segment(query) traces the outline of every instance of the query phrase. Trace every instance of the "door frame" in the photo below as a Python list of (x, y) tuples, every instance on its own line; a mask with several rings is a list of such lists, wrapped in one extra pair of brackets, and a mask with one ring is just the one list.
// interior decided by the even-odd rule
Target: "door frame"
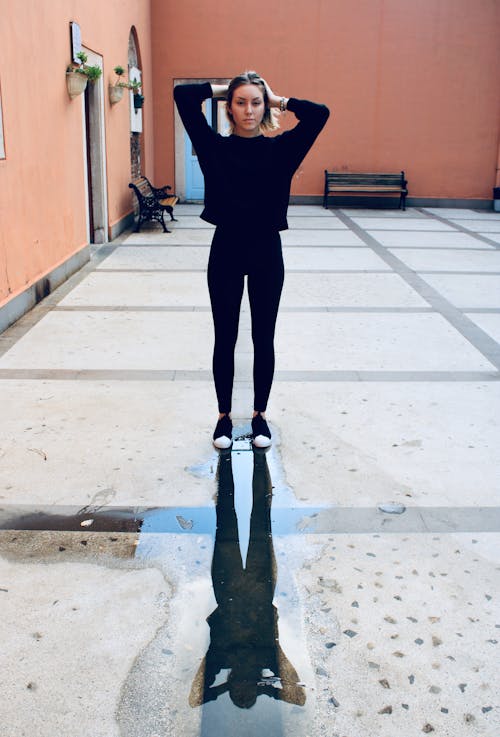
[[(100, 244), (108, 242), (108, 208), (105, 134), (104, 91), (103, 74), (97, 81), (92, 83), (92, 87), (89, 93), (89, 107), (88, 111), (90, 146), (91, 150), (87, 151), (87, 140), (85, 119), (86, 113), (85, 104), (85, 96), (82, 95), (83, 152), (86, 207), (86, 218), (87, 242)], [(103, 69), (103, 57), (84, 47), (82, 49), (87, 55), (89, 65), (96, 65)], [(89, 173), (92, 183), (91, 192), (88, 185)], [(91, 219), (93, 223), (93, 233), (89, 232)], [(89, 172), (87, 161), (91, 162)], [(92, 208), (92, 218), (90, 214), (90, 208)]]

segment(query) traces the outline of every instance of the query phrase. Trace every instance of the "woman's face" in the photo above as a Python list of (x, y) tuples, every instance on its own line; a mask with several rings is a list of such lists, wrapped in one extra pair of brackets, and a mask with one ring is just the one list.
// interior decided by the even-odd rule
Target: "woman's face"
[(244, 137), (252, 137), (260, 135), (260, 125), (264, 116), (265, 108), (263, 91), (257, 85), (251, 84), (243, 84), (236, 88), (233, 94), (231, 103), (228, 108), (232, 115), (234, 130), (234, 134)]

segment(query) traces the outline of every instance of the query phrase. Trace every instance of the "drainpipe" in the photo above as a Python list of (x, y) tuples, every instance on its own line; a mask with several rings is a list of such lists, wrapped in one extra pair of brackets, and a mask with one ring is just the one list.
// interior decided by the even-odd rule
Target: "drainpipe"
[(499, 141), (497, 161), (496, 174), (495, 186), (493, 190), (493, 208), (495, 212), (500, 212), (500, 141)]

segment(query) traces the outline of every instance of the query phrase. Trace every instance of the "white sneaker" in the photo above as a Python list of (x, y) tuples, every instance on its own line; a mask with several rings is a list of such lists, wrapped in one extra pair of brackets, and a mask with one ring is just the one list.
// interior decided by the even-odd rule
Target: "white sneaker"
[(217, 423), (213, 436), (213, 444), (216, 449), (228, 449), (232, 444), (232, 422), (228, 415), (224, 415)]
[(259, 412), (252, 420), (252, 434), (254, 446), (258, 448), (268, 448), (272, 443), (271, 434), (267, 422)]

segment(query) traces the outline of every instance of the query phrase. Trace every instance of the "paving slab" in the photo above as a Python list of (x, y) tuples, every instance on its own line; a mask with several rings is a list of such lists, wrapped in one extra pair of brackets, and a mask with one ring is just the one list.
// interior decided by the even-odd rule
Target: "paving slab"
[(373, 231), (367, 231), (374, 239), (384, 246), (391, 248), (397, 247), (424, 248), (441, 248), (445, 247), (455, 249), (465, 248), (469, 249), (474, 248), (488, 248), (487, 244), (471, 235), (460, 232), (390, 231), (375, 230)]
[(352, 370), (419, 371), (489, 370), (493, 366), (438, 314), (346, 314), (330, 313), (292, 314), (283, 311), (279, 317), (276, 343), (280, 369), (301, 371), (316, 370)]
[(326, 574), (319, 558), (300, 572), (299, 584), (308, 597), (305, 612), (310, 628), (322, 633), (311, 645), (319, 673), (318, 712), (324, 716), (319, 722), (324, 724), (328, 713), (336, 735), (363, 734), (416, 736), (428, 733), (448, 735), (483, 734), (493, 737), (499, 726), (494, 704), (496, 677), (493, 664), (498, 643), (498, 609), (492, 590), (498, 586), (498, 561), (475, 550), (475, 543), (483, 542), (481, 535), (456, 535), (445, 537), (437, 535), (370, 535), (364, 536), (338, 534), (330, 536), (322, 554), (331, 560)]
[(346, 229), (347, 227), (340, 219), (334, 216), (327, 218), (319, 216), (300, 216), (296, 215), (288, 218), (289, 230), (318, 229)]
[(351, 219), (358, 225), (367, 230), (372, 231), (377, 229), (386, 230), (433, 231), (448, 231), (453, 230), (453, 226), (442, 222), (434, 218), (422, 218), (424, 217), (414, 218), (410, 217), (406, 218), (399, 217), (394, 219), (387, 217), (382, 218), (374, 217), (361, 217), (350, 215)]
[(113, 269), (129, 270), (133, 271), (142, 270), (196, 270), (201, 269), (206, 270), (209, 254), (209, 246), (147, 246), (116, 247), (111, 254), (102, 260), (97, 267), (98, 271)]
[(287, 247), (286, 245), (283, 249), (283, 254), (286, 271), (296, 270), (317, 271), (339, 270), (374, 271), (387, 271), (391, 268), (376, 254), (364, 246), (360, 248), (354, 247), (344, 248), (340, 246), (335, 246), (330, 248), (309, 246), (304, 248), (297, 246)]
[(373, 307), (428, 307), (428, 303), (421, 297), (400, 277), (395, 274), (302, 274), (287, 273), (282, 298), (282, 307), (310, 307), (321, 306), (330, 307), (341, 306), (345, 307), (356, 306), (368, 308)]
[(347, 229), (343, 230), (320, 230), (294, 229), (281, 232), (281, 236), (282, 244), (290, 246), (295, 245), (302, 246), (306, 245), (317, 246), (347, 246), (351, 245), (360, 246), (362, 243), (361, 239), (351, 231)]
[(164, 233), (159, 229), (147, 232), (133, 233), (123, 239), (123, 245), (161, 245), (165, 246), (172, 245), (192, 245), (196, 246), (203, 245), (210, 246), (213, 236), (214, 228), (210, 227), (210, 224), (206, 223), (203, 228), (181, 229), (177, 231), (172, 230), (170, 233)]
[(477, 275), (465, 274), (426, 274), (425, 279), (447, 299), (453, 304), (459, 307), (483, 307), (500, 308), (500, 275), (494, 274)]
[(444, 249), (388, 249), (408, 266), (416, 271), (434, 270), (445, 271), (455, 271), (472, 272), (476, 271), (487, 272), (500, 272), (500, 251), (488, 250), (483, 251), (475, 249), (455, 249), (451, 251)]
[(485, 234), (492, 233), (500, 233), (500, 216), (495, 218), (465, 219), (456, 220), (457, 224), (461, 227), (472, 231), (481, 232)]
[(500, 478), (497, 473), (500, 451), (498, 423), (496, 418), (500, 404), (500, 385), (496, 382), (381, 381), (371, 383), (350, 381), (325, 383), (278, 381), (273, 388), (269, 413), (280, 433), (280, 454), (287, 481), (300, 503), (346, 507), (371, 507), (392, 501), (417, 507), (496, 506), (500, 503)]
[(437, 216), (443, 218), (454, 220), (473, 219), (483, 220), (486, 219), (496, 219), (499, 215), (492, 210), (490, 211), (475, 210), (466, 208), (422, 208), (423, 211)]
[(312, 205), (288, 205), (287, 215), (288, 219), (297, 216), (301, 217), (308, 216), (329, 218), (336, 217), (335, 212), (331, 210), (323, 208), (322, 206)]
[(103, 310), (96, 312), (52, 312), (45, 317), (9, 351), (0, 360), (0, 368), (32, 368), (81, 370), (86, 369), (107, 369), (136, 370), (141, 369), (174, 370), (178, 369), (207, 370), (211, 362), (207, 341), (213, 336), (211, 312), (161, 312), (107, 311)]
[[(123, 682), (140, 652), (154, 636), (164, 617), (163, 601), (170, 588), (161, 573), (153, 568), (146, 570), (121, 569), (112, 564), (108, 566), (102, 559), (94, 564), (82, 560), (71, 563), (61, 562), (61, 553), (55, 545), (55, 555), (44, 562), (44, 548), (32, 550), (33, 536), (28, 546), (11, 544), (11, 552), (5, 551), (12, 533), (0, 533), (2, 556), (0, 560), (2, 615), (0, 625), (3, 646), (0, 685), (2, 689), (2, 730), (6, 737), (35, 734), (39, 737), (50, 737), (55, 733), (86, 737), (90, 734), (101, 737), (120, 736), (115, 714)], [(89, 689), (89, 673), (94, 686)]]
[(203, 210), (203, 205), (201, 204), (182, 203), (175, 206), (175, 216), (179, 215), (188, 216), (194, 216), (199, 217)]
[(366, 208), (351, 207), (353, 208), (342, 208), (338, 211), (348, 216), (354, 218), (358, 217), (363, 218), (399, 218), (403, 219), (412, 218), (425, 218), (429, 216), (419, 209), (407, 207), (404, 211), (400, 209)]
[(2, 466), (0, 498), (17, 504), (95, 505), (178, 506), (208, 504), (213, 493), (212, 485), (187, 470), (204, 459), (216, 469), (215, 454), (207, 443), (217, 409), (212, 383), (209, 377), (206, 381), (92, 381), (62, 380), (26, 381), (20, 380), (0, 381), (0, 395), (2, 399), (2, 422), (0, 428), (0, 451)]
[(101, 270), (91, 273), (66, 297), (59, 302), (60, 307), (93, 306), (121, 306), (128, 307), (139, 306), (146, 307), (165, 306), (206, 307), (210, 305), (206, 273), (201, 271), (195, 272), (134, 273), (131, 277), (129, 273), (106, 272)]

